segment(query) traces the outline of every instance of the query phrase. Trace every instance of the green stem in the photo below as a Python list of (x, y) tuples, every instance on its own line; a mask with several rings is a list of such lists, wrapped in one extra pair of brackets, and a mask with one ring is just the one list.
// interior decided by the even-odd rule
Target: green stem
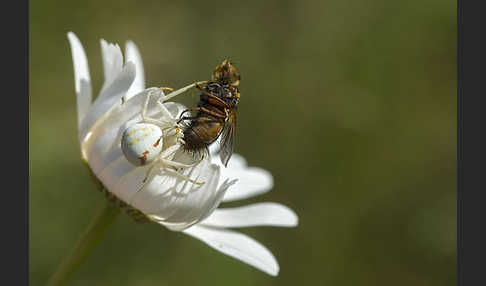
[(78, 241), (76, 245), (69, 256), (66, 257), (58, 269), (51, 277), (47, 284), (48, 286), (63, 285), (74, 271), (77, 269), (84, 260), (90, 251), (94, 248), (106, 229), (111, 225), (120, 212), (120, 209), (107, 201), (101, 210), (93, 219), (87, 228), (85, 232)]

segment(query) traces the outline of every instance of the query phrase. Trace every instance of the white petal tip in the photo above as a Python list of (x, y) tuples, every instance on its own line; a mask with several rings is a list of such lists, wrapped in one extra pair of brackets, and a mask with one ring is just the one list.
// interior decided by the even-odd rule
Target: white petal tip
[(270, 172), (264, 169), (256, 167), (250, 167), (246, 168), (230, 170), (226, 170), (223, 174), (229, 177), (235, 177), (239, 179), (235, 186), (229, 190), (223, 200), (226, 202), (241, 200), (263, 194), (270, 191), (274, 187), (274, 182), (273, 177)]
[(250, 227), (259, 226), (288, 227), (294, 227), (298, 225), (298, 217), (292, 209), (280, 204), (271, 202), (260, 203), (233, 208), (220, 208), (214, 211), (208, 218), (201, 222), (201, 224), (212, 227), (225, 228)]
[(126, 41), (125, 45), (126, 49), (125, 48), (126, 52), (128, 50), (137, 50), (138, 52), (138, 49), (134, 42), (130, 40)]
[(272, 253), (266, 248), (258, 242), (244, 234), (224, 229), (216, 228), (209, 228), (202, 226), (196, 225), (183, 231), (188, 234), (204, 242), (213, 248), (225, 254), (237, 259), (258, 269), (272, 276), (277, 276), (279, 272), (279, 265)]
[(285, 223), (278, 226), (285, 227), (295, 227), (298, 225), (299, 221), (298, 215), (290, 208), (286, 206), (278, 204), (275, 204), (275, 206), (277, 206), (283, 210), (283, 213), (281, 214), (283, 222), (284, 220), (285, 222)]
[(77, 106), (78, 120), (78, 128), (84, 118), (84, 117), (88, 110), (91, 103), (91, 84), (89, 71), (87, 59), (85, 52), (81, 43), (77, 36), (71, 31), (67, 33), (68, 40), (71, 48), (74, 71), (74, 76)]
[(278, 276), (279, 272), (279, 269), (277, 269), (271, 272), (265, 272), (268, 273), (270, 275), (275, 277)]

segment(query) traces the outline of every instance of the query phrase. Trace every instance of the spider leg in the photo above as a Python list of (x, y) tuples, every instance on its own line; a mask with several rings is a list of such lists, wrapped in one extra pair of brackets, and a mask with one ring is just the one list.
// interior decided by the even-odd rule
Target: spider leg
[(201, 84), (205, 84), (209, 81), (200, 81), (191, 84), (187, 86), (177, 90), (170, 93), (164, 97), (164, 101), (167, 100), (168, 100), (180, 94), (181, 94), (194, 87)]
[(171, 169), (167, 169), (166, 172), (171, 174), (177, 177), (186, 181), (188, 181), (194, 184), (201, 185), (205, 184), (205, 182), (200, 182), (193, 180), (190, 178), (184, 175), (183, 175), (176, 171)]

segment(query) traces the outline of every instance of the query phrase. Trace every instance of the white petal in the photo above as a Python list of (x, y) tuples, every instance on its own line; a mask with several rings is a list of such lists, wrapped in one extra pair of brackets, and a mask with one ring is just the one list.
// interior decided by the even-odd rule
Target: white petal
[(112, 82), (118, 75), (121, 71), (123, 66), (123, 58), (121, 50), (118, 44), (113, 44), (109, 43), (102, 39), (100, 41), (102, 53), (102, 57), (105, 80), (101, 92), (111, 84)]
[(209, 148), (209, 152), (212, 158), (217, 156), (220, 149), (220, 139), (219, 137), (216, 141), (209, 145), (208, 150)]
[(80, 125), (88, 110), (91, 103), (92, 97), (92, 91), (89, 71), (87, 58), (84, 50), (79, 40), (75, 34), (69, 31), (67, 35), (70, 43), (74, 68), (75, 83), (76, 99), (77, 103), (78, 125), (78, 129)]
[(125, 61), (127, 62), (132, 61), (135, 65), (136, 71), (136, 75), (133, 83), (127, 93), (127, 99), (140, 92), (145, 89), (145, 80), (143, 64), (141, 56), (137, 47), (132, 41), (127, 41), (125, 49)]
[[(181, 173), (193, 180), (206, 182), (203, 186), (198, 186), (191, 183), (178, 181), (180, 189), (172, 193), (173, 199), (163, 198), (165, 202), (171, 205), (164, 205), (157, 202), (151, 202), (145, 203), (145, 207), (146, 213), (154, 213), (153, 219), (172, 230), (180, 231), (208, 217), (217, 207), (220, 203), (227, 189), (234, 184), (236, 180), (230, 181), (226, 180), (220, 184), (220, 167), (212, 163), (206, 158), (193, 169), (186, 169)], [(193, 156), (180, 150), (172, 160), (186, 164), (193, 162)], [(162, 175), (159, 179), (159, 185), (171, 185), (167, 181), (163, 181)], [(154, 204), (156, 211), (149, 209), (147, 204)], [(151, 196), (152, 201), (157, 196)]]
[(246, 167), (247, 167), (247, 163), (244, 157), (238, 154), (234, 153), (228, 162), (228, 165), (225, 167), (221, 162), (220, 157), (219, 159), (220, 142), (221, 138), (218, 138), (217, 140), (208, 147), (210, 155), (214, 164), (217, 164), (222, 167), (226, 169), (232, 169), (236, 168), (240, 169)]
[(223, 229), (210, 228), (198, 225), (196, 225), (184, 230), (184, 233), (188, 234), (204, 242), (213, 248), (225, 254), (240, 260), (256, 268), (273, 276), (278, 275), (279, 270), (279, 266), (275, 258), (270, 251), (258, 242), (251, 238), (241, 233)]
[(219, 167), (215, 165), (211, 165), (208, 160), (205, 160), (197, 166), (183, 171), (182, 174), (196, 181), (205, 182), (203, 185), (197, 185), (162, 172), (145, 185), (145, 187), (138, 192), (129, 201), (132, 205), (139, 209), (146, 214), (152, 215), (152, 219), (164, 225), (170, 229), (176, 231), (184, 229), (200, 221), (219, 205), (226, 190), (217, 188), (220, 178)]
[(225, 179), (233, 179), (237, 178), (238, 182), (228, 190), (223, 200), (225, 202), (227, 202), (245, 199), (265, 193), (269, 191), (273, 188), (273, 176), (267, 171), (263, 169), (255, 167), (248, 167), (245, 158), (238, 154), (233, 154), (226, 168), (221, 162), (216, 150), (219, 147), (213, 147), (215, 144), (210, 145), (211, 162), (221, 167), (222, 177)]
[[(116, 104), (91, 128), (86, 140), (82, 143), (82, 151), (85, 157), (88, 161), (91, 168), (95, 174), (101, 173), (104, 169), (121, 156), (123, 156), (120, 145), (121, 136), (126, 127), (130, 124), (141, 122), (141, 112), (148, 93), (154, 90), (154, 87), (143, 91), (123, 103), (120, 102)], [(158, 112), (159, 111), (155, 103), (159, 97), (152, 95), (149, 104), (148, 116), (158, 118), (161, 116)], [(173, 115), (178, 114), (184, 107), (178, 103), (168, 102), (163, 104)]]
[(182, 173), (192, 179), (206, 182), (202, 186), (193, 184), (165, 173), (160, 172), (143, 186), (143, 182), (148, 167), (134, 167), (122, 156), (115, 160), (97, 176), (111, 192), (124, 201), (152, 217), (151, 219), (175, 231), (180, 231), (202, 220), (212, 213), (220, 203), (226, 190), (231, 184), (225, 182), (221, 188), (216, 188), (220, 177), (218, 166), (210, 164), (208, 160), (204, 161), (197, 167)]
[[(242, 156), (238, 154), (234, 153), (228, 163), (227, 167), (224, 168), (230, 170), (234, 169), (238, 169), (239, 170), (247, 167), (247, 163), (246, 159)], [(218, 154), (217, 156), (216, 156), (213, 158), (217, 160), (222, 167), (225, 167), (222, 164)]]
[(234, 208), (220, 208), (214, 211), (208, 218), (200, 223), (204, 225), (218, 227), (240, 227), (263, 226), (269, 226), (292, 227), (296, 226), (298, 223), (298, 218), (294, 211), (283, 205), (277, 203), (273, 203), (260, 203)]
[[(147, 94), (155, 89), (147, 89), (123, 103), (118, 102), (111, 107), (109, 111), (92, 126), (89, 130), (89, 135), (82, 145), (82, 152), (88, 160), (90, 166), (95, 174), (99, 174), (109, 165), (122, 155), (120, 144), (121, 135), (128, 124), (135, 122), (140, 122), (141, 118), (142, 105), (146, 99)], [(154, 106), (158, 97), (152, 95), (149, 106)], [(153, 108), (148, 110), (153, 112)]]
[(87, 113), (85, 118), (81, 124), (80, 131), (80, 141), (84, 140), (86, 136), (91, 130), (94, 124), (109, 110), (117, 103), (121, 102), (121, 98), (125, 96), (135, 77), (135, 65), (129, 61), (122, 70), (111, 83), (110, 85), (105, 88), (102, 92), (95, 100), (92, 106)]
[[(223, 178), (238, 178), (238, 182), (228, 190), (223, 200), (225, 202), (227, 202), (245, 199), (265, 193), (269, 191), (273, 188), (273, 178), (271, 174), (267, 171), (263, 169), (255, 167), (251, 167), (247, 168), (232, 168), (222, 169), (222, 174)], [(234, 159), (232, 158), (230, 161)]]
[[(96, 122), (82, 148), (91, 169), (109, 190), (121, 199), (147, 214), (153, 215), (152, 219), (164, 225), (173, 230), (181, 230), (204, 219), (219, 205), (226, 190), (231, 184), (227, 183), (218, 188), (220, 181), (219, 167), (206, 159), (194, 168), (184, 170), (182, 173), (192, 179), (205, 182), (202, 186), (178, 179), (166, 173), (162, 173), (160, 169), (154, 169), (156, 176), (150, 179), (143, 188), (142, 182), (146, 175), (147, 167), (134, 167), (123, 156), (120, 145), (121, 135), (127, 125), (141, 121), (140, 113), (147, 94), (154, 89), (147, 89), (131, 98), (123, 103), (115, 104), (105, 116)], [(161, 116), (155, 103), (158, 97), (154, 95), (149, 103), (149, 116), (156, 118)], [(181, 112), (184, 107), (176, 103), (169, 102), (164, 104), (173, 116)]]
[(131, 164), (122, 156), (112, 161), (110, 165), (105, 168), (102, 172), (96, 174), (97, 177), (109, 191), (125, 202), (129, 203), (129, 200), (133, 195), (141, 186), (146, 174), (148, 167), (135, 167)]

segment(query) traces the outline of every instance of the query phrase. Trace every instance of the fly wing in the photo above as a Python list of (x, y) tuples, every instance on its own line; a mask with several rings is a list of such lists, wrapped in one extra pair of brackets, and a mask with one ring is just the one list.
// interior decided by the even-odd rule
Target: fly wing
[(220, 153), (220, 158), (222, 163), (226, 167), (228, 162), (232, 155), (233, 151), (234, 140), (236, 127), (236, 111), (233, 109), (229, 115), (227, 120), (224, 126), (221, 134)]

